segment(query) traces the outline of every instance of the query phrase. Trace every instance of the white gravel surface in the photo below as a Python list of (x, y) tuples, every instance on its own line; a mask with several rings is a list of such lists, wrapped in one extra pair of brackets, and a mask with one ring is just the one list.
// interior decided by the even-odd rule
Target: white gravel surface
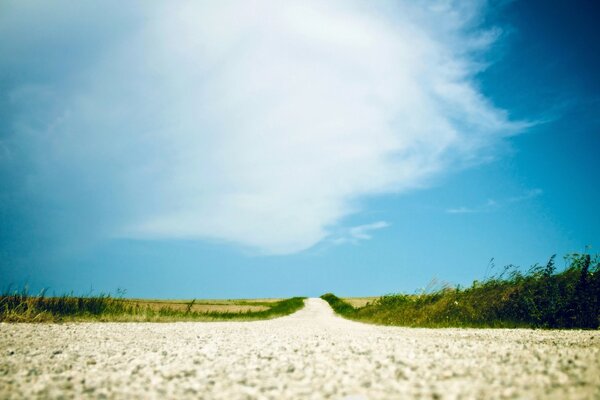
[(194, 398), (217, 399), (319, 399), (490, 398), (515, 398), (600, 399), (600, 331), (489, 330), (469, 329), (418, 329), (375, 326), (348, 321), (336, 316), (326, 302), (319, 299), (307, 299), (305, 308), (293, 315), (273, 320), (253, 322), (183, 323), (79, 323), (57, 324), (0, 324), (0, 398)]

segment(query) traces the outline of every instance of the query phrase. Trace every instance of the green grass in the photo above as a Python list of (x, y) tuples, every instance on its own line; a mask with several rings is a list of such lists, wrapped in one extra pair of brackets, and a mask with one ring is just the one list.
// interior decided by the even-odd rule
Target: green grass
[[(223, 320), (246, 321), (273, 318), (290, 314), (302, 308), (304, 298), (297, 297), (275, 301), (231, 300), (215, 301), (192, 300), (188, 302), (133, 299), (125, 299), (108, 295), (88, 296), (84, 297), (69, 295), (46, 297), (44, 292), (36, 296), (29, 295), (26, 290), (18, 292), (0, 294), (0, 322), (57, 322), (80, 321), (119, 322), (163, 322), (186, 321), (216, 321)], [(199, 307), (204, 311), (196, 311)]]
[(556, 272), (554, 255), (546, 265), (535, 265), (525, 274), (512, 266), (506, 267), (502, 273), (483, 282), (475, 282), (469, 288), (445, 287), (429, 293), (413, 294), (396, 294), (383, 296), (365, 306), (356, 308), (331, 293), (322, 296), (336, 312), (349, 319), (380, 324), (419, 327), (487, 327), (568, 328), (597, 329), (600, 323), (600, 260), (598, 255), (592, 257), (588, 254), (571, 254), (565, 257), (568, 266), (562, 271)]

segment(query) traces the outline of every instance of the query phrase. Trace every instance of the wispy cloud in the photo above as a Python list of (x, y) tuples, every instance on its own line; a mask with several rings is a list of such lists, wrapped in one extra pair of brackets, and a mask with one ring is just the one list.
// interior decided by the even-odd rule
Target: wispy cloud
[[(11, 139), (5, 143), (8, 152), (20, 151), (19, 161), (5, 161), (14, 181), (24, 186), (18, 190), (53, 212), (50, 225), (61, 235), (67, 218), (81, 237), (95, 231), (111, 237), (216, 239), (248, 246), (266, 253), (294, 253), (310, 247), (329, 236), (342, 219), (359, 210), (359, 200), (365, 196), (404, 192), (424, 185), (437, 173), (485, 158), (503, 138), (521, 131), (527, 125), (510, 121), (506, 112), (497, 108), (480, 93), (474, 76), (482, 69), (484, 53), (499, 35), (499, 30), (477, 27), (485, 10), (485, 1), (462, 2), (410, 1), (365, 3), (346, 0), (342, 1), (270, 2), (264, 1), (154, 2), (128, 6), (120, 2), (102, 2), (102, 7), (70, 2), (12, 2), (1, 15), (0, 55), (0, 68), (15, 79), (9, 85)], [(355, 227), (354, 239), (368, 238), (371, 227)]]
[(532, 199), (543, 194), (543, 189), (536, 188), (527, 191), (520, 195), (498, 200), (492, 199), (488, 199), (485, 203), (478, 206), (472, 207), (460, 206), (462, 207), (450, 208), (446, 209), (446, 212), (450, 214), (464, 214), (473, 213), (488, 212), (496, 210), (514, 203), (518, 203)]
[(539, 196), (543, 194), (543, 190), (538, 188), (537, 188), (526, 191), (525, 193), (524, 193), (518, 196), (511, 197), (507, 199), (507, 202), (512, 203), (516, 203), (531, 199)]
[(336, 244), (352, 243), (355, 244), (361, 241), (368, 240), (372, 239), (372, 232), (378, 230), (386, 228), (390, 226), (389, 222), (383, 221), (378, 221), (373, 223), (355, 226), (341, 230), (337, 235), (331, 238), (331, 241)]
[(447, 213), (454, 214), (462, 214), (478, 212), (480, 211), (480, 209), (464, 207), (465, 206), (461, 207), (455, 208), (450, 208), (446, 210)]

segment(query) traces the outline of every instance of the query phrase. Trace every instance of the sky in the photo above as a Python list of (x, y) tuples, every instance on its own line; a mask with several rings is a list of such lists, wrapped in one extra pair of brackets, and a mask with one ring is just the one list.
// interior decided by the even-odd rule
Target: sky
[(27, 286), (32, 293), (47, 287), (50, 293), (105, 293), (123, 289), (132, 297), (173, 298), (216, 298), (317, 296), (330, 291), (344, 297), (419, 291), (433, 284), (467, 285), (511, 264), (525, 268), (549, 258), (600, 246), (600, 184), (600, 40), (600, 7), (593, 1), (399, 1), (320, 1), (123, 2), (8, 1), (0, 3), (0, 282), (4, 288)]

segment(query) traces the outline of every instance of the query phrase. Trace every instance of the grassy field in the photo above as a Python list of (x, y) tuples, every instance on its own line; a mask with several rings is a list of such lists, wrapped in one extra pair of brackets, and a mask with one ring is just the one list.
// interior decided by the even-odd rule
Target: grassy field
[(71, 295), (56, 297), (48, 297), (43, 293), (33, 297), (25, 291), (6, 293), (0, 296), (0, 322), (55, 322), (78, 321), (127, 322), (163, 322), (186, 321), (253, 320), (274, 318), (292, 313), (303, 307), (303, 298), (275, 299), (192, 300), (127, 299), (105, 295), (80, 297)]
[(342, 298), (343, 301), (349, 304), (353, 307), (356, 308), (360, 308), (365, 306), (371, 304), (379, 299), (381, 297), (375, 296), (373, 297), (354, 297)]
[(600, 257), (587, 254), (572, 254), (565, 257), (567, 267), (558, 273), (555, 267), (555, 256), (551, 257), (546, 265), (535, 265), (524, 274), (512, 266), (505, 267), (501, 273), (482, 282), (475, 282), (467, 288), (445, 286), (427, 293), (386, 295), (374, 300), (366, 298), (350, 299), (341, 299), (330, 293), (322, 296), (338, 313), (350, 319), (387, 325), (423, 327), (508, 327), (597, 329), (600, 323)]
[[(194, 301), (189, 311), (200, 313), (213, 312), (227, 312), (231, 313), (250, 312), (265, 311), (270, 309), (273, 304), (283, 299), (246, 299), (224, 300), (207, 300), (203, 299)], [(157, 311), (163, 308), (167, 308), (174, 311), (187, 311), (190, 304), (193, 300), (170, 300), (148, 299), (126, 299), (128, 303), (137, 307), (148, 308)]]

